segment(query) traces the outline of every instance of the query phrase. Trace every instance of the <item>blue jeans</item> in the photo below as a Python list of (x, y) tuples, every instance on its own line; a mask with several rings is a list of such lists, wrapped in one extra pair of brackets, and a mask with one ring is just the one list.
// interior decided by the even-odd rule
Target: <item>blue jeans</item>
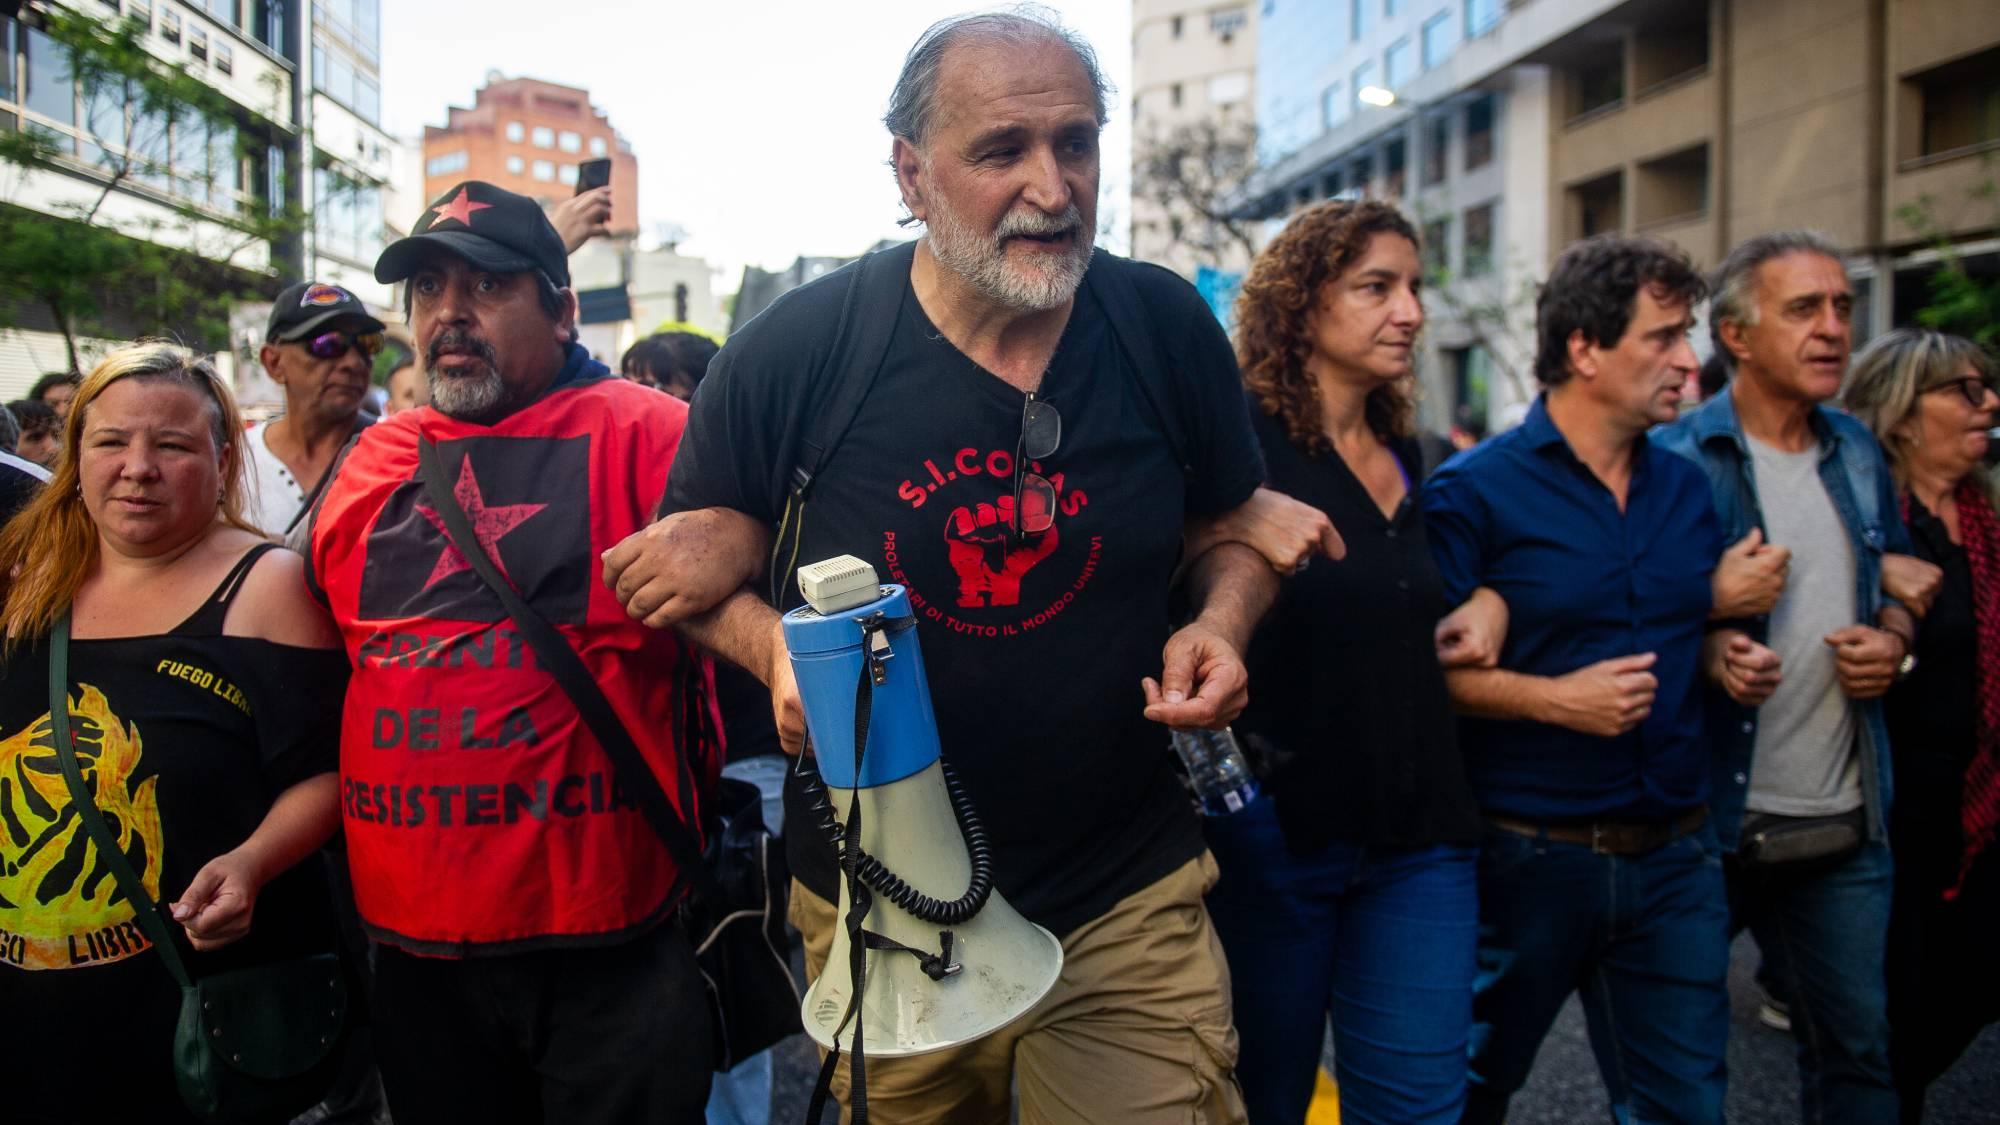
[(1729, 878), (1733, 932), (1749, 927), (1788, 995), (1801, 1077), (1801, 1112), (1804, 1125), (1838, 1125), (1898, 1122), (1898, 1102), (1890, 1066), (1885, 964), (1894, 872), (1888, 846), (1869, 842), (1855, 856), (1829, 869), (1810, 867), (1796, 873), (1756, 872), (1731, 864)]
[(1476, 936), (1475, 851), (1470, 847), (1383, 848), (1337, 843), (1305, 859), (1287, 851), (1268, 795), (1237, 814), (1206, 821), (1208, 840), (1222, 876), (1206, 900), (1231, 968), (1234, 1014), (1241, 1047), (1236, 1071), (1253, 1125), (1298, 1125), (1311, 1101), (1328, 1015), (1332, 1016), (1342, 1120), (1348, 1124), (1454, 1122), (1462, 1108)]
[(1543, 1038), (1570, 993), (1580, 992), (1588, 1031), (1617, 1123), (1631, 1125), (1643, 1122), (1720, 1123), (1724, 1113), (1726, 1043), (1729, 1031), (1727, 898), (1715, 832), (1707, 825), (1641, 856), (1596, 855), (1589, 847), (1488, 829), (1479, 864), (1480, 932), (1471, 1082), (1465, 1122), (1501, 1122), (1510, 1098), (1527, 1077)]

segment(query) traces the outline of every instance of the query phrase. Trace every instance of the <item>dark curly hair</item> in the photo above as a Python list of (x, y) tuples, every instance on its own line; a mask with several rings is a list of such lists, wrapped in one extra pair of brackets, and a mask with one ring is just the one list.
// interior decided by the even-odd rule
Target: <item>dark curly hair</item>
[(1683, 250), (1657, 239), (1606, 233), (1572, 244), (1557, 258), (1536, 302), (1538, 347), (1535, 364), (1536, 377), (1545, 387), (1559, 386), (1571, 377), (1567, 365), (1569, 337), (1578, 330), (1596, 347), (1613, 348), (1628, 329), (1642, 287), (1663, 302), (1686, 303), (1691, 309), (1705, 297), (1708, 287)]
[[(1305, 366), (1313, 350), (1308, 321), (1323, 285), (1338, 278), (1365, 250), (1373, 234), (1394, 233), (1420, 248), (1420, 238), (1409, 220), (1393, 205), (1375, 200), (1322, 202), (1300, 212), (1255, 260), (1236, 303), (1236, 352), (1244, 383), (1266, 413), (1282, 420), (1290, 441), (1314, 458), (1332, 453), (1332, 445), (1323, 432), (1319, 387)], [(1416, 375), (1412, 374), (1369, 392), (1363, 411), (1371, 431), (1386, 439), (1412, 434)]]

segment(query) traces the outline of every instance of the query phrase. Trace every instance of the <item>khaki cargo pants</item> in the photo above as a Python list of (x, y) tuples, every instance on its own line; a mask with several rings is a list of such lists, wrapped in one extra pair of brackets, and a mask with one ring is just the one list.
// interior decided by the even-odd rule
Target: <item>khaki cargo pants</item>
[[(1064, 966), (1050, 993), (1029, 1013), (994, 1034), (955, 1049), (911, 1057), (867, 1060), (870, 1119), (888, 1125), (1008, 1125), (1011, 1088), (1018, 1088), (1021, 1125), (1240, 1125), (1248, 1119), (1233, 1070), (1238, 1048), (1231, 1013), (1229, 969), (1201, 898), (1219, 872), (1206, 852), (1063, 938)], [(815, 979), (827, 960), (837, 923), (836, 907), (793, 881), (790, 918), (804, 937), (807, 973)], [(843, 1108), (847, 1103), (848, 1065), (843, 1057), (832, 1086)]]

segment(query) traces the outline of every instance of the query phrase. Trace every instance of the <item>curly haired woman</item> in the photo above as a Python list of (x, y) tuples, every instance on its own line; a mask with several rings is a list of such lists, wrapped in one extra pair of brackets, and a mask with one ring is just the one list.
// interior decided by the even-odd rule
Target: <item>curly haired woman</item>
[(1267, 769), (1267, 795), (1237, 815), (1209, 820), (1210, 843), (1223, 871), (1208, 904), (1230, 961), (1241, 1054), (1238, 1072), (1253, 1123), (1300, 1123), (1310, 1102), (1325, 1021), (1332, 1019), (1342, 1119), (1348, 1122), (1455, 1122), (1464, 1103), (1477, 919), (1475, 857), (1482, 827), (1458, 750), (1443, 664), (1492, 663), (1505, 625), (1505, 607), (1487, 590), (1453, 612), (1430, 554), (1414, 487), (1423, 470), (1413, 428), (1416, 346), (1424, 318), (1417, 233), (1388, 203), (1325, 202), (1301, 212), (1254, 263), (1237, 306), (1237, 350), (1272, 488), (1323, 511), (1346, 541), (1345, 560), (1295, 574), (1257, 635), (1247, 661), (1258, 690), (1237, 725)]

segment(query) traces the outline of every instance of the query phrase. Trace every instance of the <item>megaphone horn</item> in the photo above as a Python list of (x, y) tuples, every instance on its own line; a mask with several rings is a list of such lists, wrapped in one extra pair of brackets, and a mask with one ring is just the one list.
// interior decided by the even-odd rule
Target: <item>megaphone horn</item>
[[(943, 764), (907, 592), (900, 586), (878, 586), (868, 564), (846, 556), (800, 569), (800, 581), (811, 604), (785, 615), (784, 631), (827, 799), (823, 824), (844, 848), (839, 826), (861, 802), (858, 875), (867, 886), (863, 938), (870, 953), (859, 1008), (863, 1043), (869, 1056), (894, 1057), (943, 1050), (994, 1032), (1033, 1008), (1056, 982), (1062, 963), (1061, 945), (1050, 932), (1022, 918), (991, 885), (990, 855), (971, 805)], [(853, 1023), (847, 1021), (854, 994), (851, 933), (839, 924), (826, 966), (805, 996), (801, 1012), (806, 1031), (824, 1048), (852, 1049)], [(856, 685), (867, 676), (870, 704), (860, 770), (855, 770)], [(843, 921), (855, 905), (851, 889), (843, 879), (838, 912)], [(802, 759), (800, 773), (811, 773), (815, 765)]]

